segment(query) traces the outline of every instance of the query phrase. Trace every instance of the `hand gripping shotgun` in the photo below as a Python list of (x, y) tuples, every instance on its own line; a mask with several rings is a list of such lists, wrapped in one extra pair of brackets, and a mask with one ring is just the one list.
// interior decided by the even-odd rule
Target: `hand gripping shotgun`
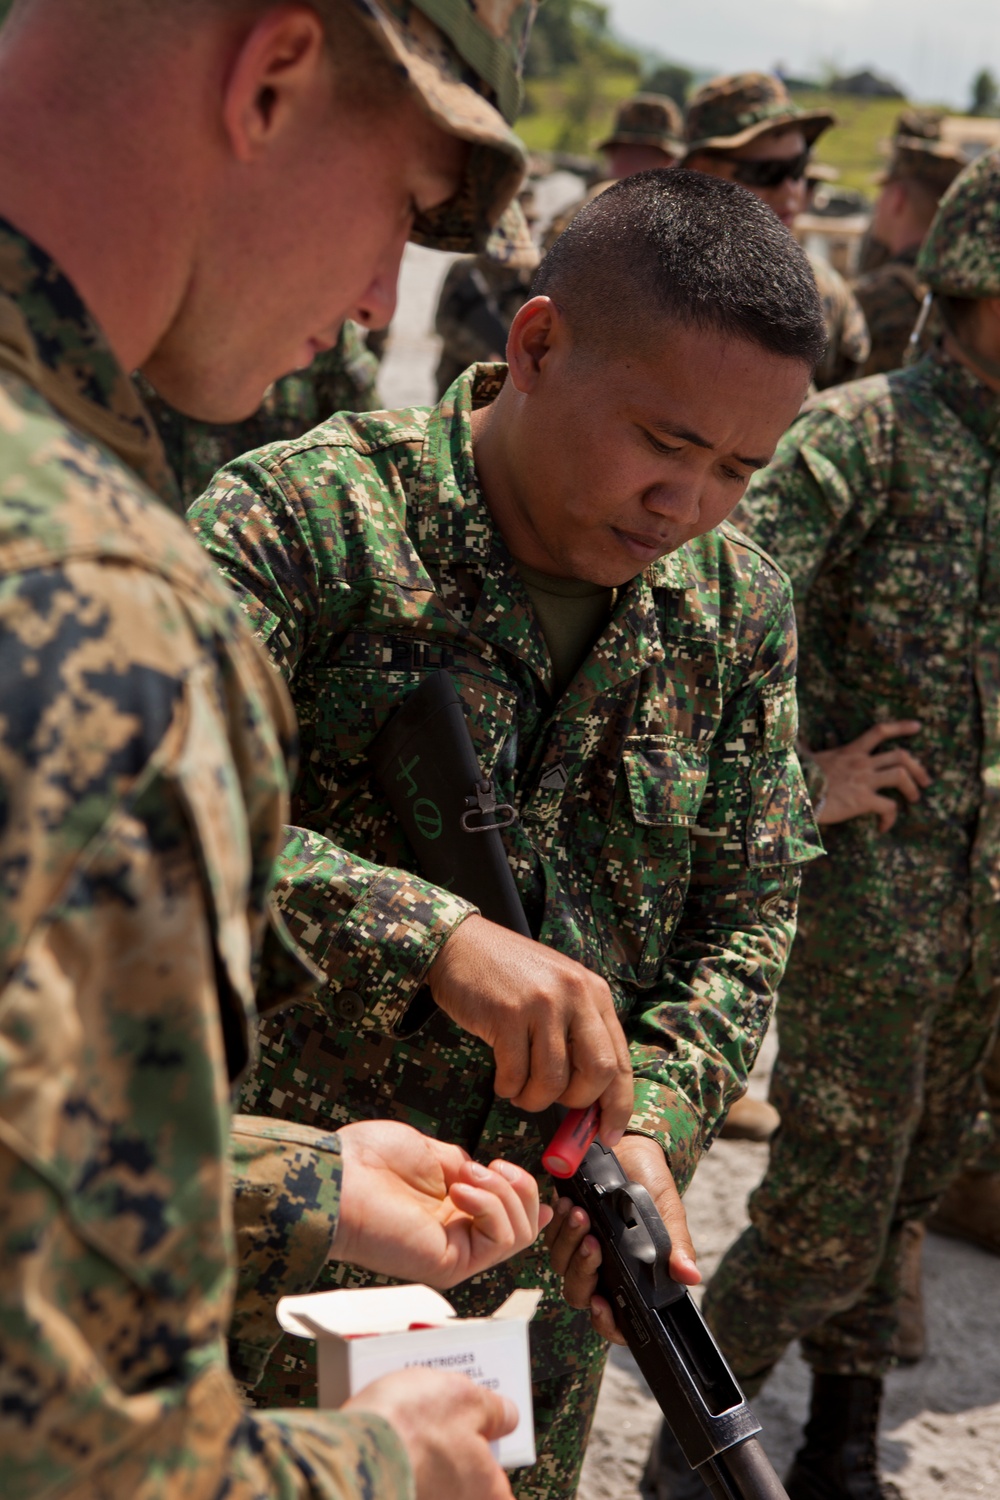
[[(628, 1180), (615, 1155), (594, 1139), (597, 1117), (592, 1111), (548, 1111), (539, 1122), (558, 1120), (568, 1176), (560, 1189), (585, 1210), (602, 1251), (600, 1284), (629, 1347), (688, 1463), (697, 1471), (716, 1500), (787, 1500), (787, 1495), (756, 1437), (761, 1429), (689, 1292), (669, 1276), (670, 1237), (647, 1189)], [(447, 671), (431, 673), (381, 730), (368, 751), (376, 778), (405, 832), (426, 878), (474, 903), (489, 920), (532, 937), (499, 831), (516, 821), (513, 807), (497, 803), (494, 787), (481, 773), (462, 705)]]

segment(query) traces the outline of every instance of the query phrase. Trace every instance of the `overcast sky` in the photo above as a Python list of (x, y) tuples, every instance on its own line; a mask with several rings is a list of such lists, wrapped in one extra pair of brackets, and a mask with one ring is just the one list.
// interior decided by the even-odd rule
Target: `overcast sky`
[(829, 61), (848, 72), (870, 65), (891, 77), (914, 99), (967, 106), (970, 78), (985, 65), (1000, 77), (1000, 0), (609, 0), (612, 24), (621, 36), (695, 67), (727, 72), (748, 69), (770, 69), (779, 61), (795, 73), (813, 74)]

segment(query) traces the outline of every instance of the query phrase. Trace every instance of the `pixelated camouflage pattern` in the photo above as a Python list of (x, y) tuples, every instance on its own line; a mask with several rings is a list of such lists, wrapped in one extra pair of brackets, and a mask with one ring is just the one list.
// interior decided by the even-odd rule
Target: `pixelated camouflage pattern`
[(823, 256), (808, 255), (819, 292), (828, 335), (828, 347), (814, 374), (814, 383), (818, 390), (856, 379), (870, 354), (871, 343), (863, 312), (857, 299), (846, 281)]
[(450, 267), (443, 283), (435, 315), (435, 331), (442, 340), (442, 348), (435, 375), (439, 400), (462, 371), (472, 364), (501, 358), (505, 355), (507, 335), (514, 317), (530, 296), (532, 272), (499, 265), (487, 256), (460, 259)]
[(722, 75), (707, 82), (692, 95), (687, 104), (684, 138), (688, 152), (706, 149), (736, 148), (779, 126), (793, 124), (802, 130), (809, 145), (813, 144), (820, 134), (835, 123), (835, 117), (827, 111), (803, 111), (792, 101), (782, 80), (770, 74), (750, 72), (734, 75)]
[[(779, 1053), (768, 1097), (781, 1113), (782, 1127), (772, 1144), (768, 1172), (749, 1202), (750, 1226), (728, 1251), (707, 1288), (704, 1311), (738, 1378), (750, 1381), (776, 1362), (791, 1341), (801, 1338), (803, 1355), (814, 1368), (831, 1373), (882, 1376), (895, 1362), (902, 1225), (928, 1216), (939, 1196), (986, 1133), (980, 1069), (996, 1020), (1000, 990), (984, 996), (966, 972), (955, 984), (919, 983), (919, 975), (899, 987), (868, 983), (849, 972), (803, 966), (779, 1005)], [(841, 927), (859, 916), (837, 911)]]
[[(606, 630), (560, 700), (552, 702), (552, 665), (523, 586), (479, 490), (469, 433), (472, 406), (493, 400), (505, 377), (504, 366), (479, 366), (460, 377), (438, 408), (332, 419), (300, 442), (242, 459), (222, 472), (190, 517), (294, 688), (303, 732), (303, 761), (278, 891), (285, 920), (330, 980), (322, 998), (263, 1025), (261, 1065), (243, 1095), (248, 1108), (318, 1125), (383, 1115), (403, 1119), (488, 1160), (499, 1152), (536, 1170), (539, 1143), (524, 1117), (493, 1097), (490, 1050), (434, 1010), (421, 986), (428, 964), (468, 907), (411, 874), (415, 857), (369, 774), (365, 751), (378, 730), (428, 672), (445, 666), (459, 685), (481, 764), (521, 816), (504, 840), (526, 911), (540, 938), (606, 976), (630, 1041), (636, 1079), (634, 1129), (662, 1142), (682, 1189), (757, 1050), (792, 934), (799, 864), (820, 852), (795, 755), (794, 634), (786, 585), (765, 556), (725, 527), (655, 564), (622, 590)], [(566, 1309), (544, 1252), (536, 1249), (458, 1291), (460, 1310), (490, 1311), (517, 1285), (542, 1285), (548, 1293), (531, 1335), (537, 1380), (561, 1378), (568, 1358), (593, 1360), (585, 1316)], [(288, 1347), (263, 1390), (289, 1400), (309, 1393)], [(330, 1268), (330, 1282), (358, 1274)]]
[(657, 147), (675, 159), (682, 156), (685, 149), (683, 138), (684, 123), (680, 109), (673, 99), (664, 95), (652, 93), (638, 93), (623, 101), (616, 109), (611, 132), (595, 149), (603, 151), (620, 144), (636, 144)]
[[(255, 1018), (252, 967), (265, 928), (273, 855), (287, 807), (284, 762), (295, 727), (288, 698), (191, 535), (103, 439), (120, 428), (144, 451), (153, 429), (75, 292), (42, 250), (0, 226), (0, 328), (17, 330), (13, 345), (0, 338), (0, 594), (4, 671), (0, 718), (0, 865), (4, 918), (0, 936), (0, 1463), (5, 1500), (55, 1494), (178, 1500), (225, 1493), (231, 1497), (409, 1495), (410, 1474), (398, 1440), (383, 1422), (320, 1417), (248, 1416), (226, 1364), (224, 1338), (236, 1281), (229, 1165), (230, 1083), (245, 1067)], [(314, 1153), (315, 1176), (289, 1183), (301, 1211), (328, 1215), (336, 1209), (339, 1159)], [(20, 372), (45, 365), (38, 388)]]
[(526, 160), (524, 147), (509, 126), (519, 108), (524, 53), (538, 0), (396, 0), (354, 0), (355, 5), (416, 91), (424, 108), (441, 129), (469, 143), (463, 182), (455, 197), (441, 206), (416, 214), (411, 239), (443, 250), (478, 251), (484, 247), (489, 231), (514, 197), (524, 175)]
[(251, 417), (240, 423), (211, 424), (186, 416), (165, 402), (141, 376), (138, 387), (158, 430), (171, 470), (179, 487), (185, 508), (206, 489), (217, 469), (243, 453), (275, 441), (298, 438), (322, 420), (340, 410), (369, 411), (377, 407), (378, 358), (367, 348), (362, 330), (352, 322), (346, 322), (334, 348), (321, 352), (307, 369), (284, 376), (269, 388), (260, 407)]
[(942, 200), (930, 231), (921, 249), (917, 264), (918, 275), (936, 292), (959, 297), (1000, 297), (1000, 149), (980, 156), (956, 178)]
[[(917, 323), (927, 287), (918, 280), (915, 269), (918, 247), (913, 247), (860, 276), (853, 282), (853, 293), (862, 310), (871, 340), (871, 351), (861, 373), (865, 376), (886, 373), (902, 367), (911, 336)], [(933, 306), (919, 338), (919, 352), (925, 353), (938, 342), (944, 330), (938, 311)]]
[(879, 719), (917, 719), (924, 727), (909, 743), (934, 779), (915, 805), (903, 801), (893, 830), (881, 835), (872, 816), (826, 828), (827, 858), (809, 871), (803, 885), (798, 939), (784, 980), (779, 1011), (780, 1053), (771, 1093), (784, 1119), (764, 1182), (752, 1201), (752, 1225), (721, 1266), (707, 1298), (713, 1325), (740, 1374), (768, 1366), (789, 1339), (805, 1333), (807, 1355), (820, 1370), (879, 1375), (892, 1358), (900, 1223), (925, 1216), (987, 1124), (977, 1066), (984, 1060), (1000, 992), (1000, 415), (1000, 399), (962, 365), (936, 349), (912, 369), (860, 382), (816, 398), (787, 433), (769, 470), (751, 484), (740, 519), (789, 571), (795, 588), (801, 643), (799, 702), (803, 738), (816, 751), (849, 742)]

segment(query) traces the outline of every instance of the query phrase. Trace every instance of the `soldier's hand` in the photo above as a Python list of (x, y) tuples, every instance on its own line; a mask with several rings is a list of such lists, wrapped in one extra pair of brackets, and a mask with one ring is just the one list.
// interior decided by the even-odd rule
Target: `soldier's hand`
[(917, 758), (901, 746), (880, 752), (878, 747), (887, 739), (916, 733), (922, 728), (918, 720), (879, 722), (851, 743), (828, 751), (811, 752), (827, 778), (826, 793), (817, 811), (817, 821), (821, 826), (839, 823), (866, 814), (877, 814), (880, 833), (890, 831), (899, 813), (899, 803), (886, 793), (891, 789), (898, 791), (911, 803), (919, 801), (922, 789), (930, 785), (931, 777)]
[(499, 1158), (487, 1168), (471, 1160), (460, 1147), (434, 1140), (399, 1122), (375, 1120), (351, 1124), (340, 1129), (343, 1170), (339, 1221), (330, 1256), (378, 1272), (447, 1289), (527, 1248), (551, 1219), (552, 1209), (540, 1205), (537, 1183), (528, 1172)]
[(415, 1500), (440, 1500), (444, 1497), (460, 1497), (464, 1500), (509, 1500), (512, 1493), (506, 1476), (487, 1445), (515, 1429), (519, 1415), (512, 1401), (475, 1384), (469, 1377), (421, 1368), (390, 1375), (374, 1382), (345, 1403), (342, 1409), (373, 1412), (387, 1420), (397, 1432), (409, 1456), (415, 1479)]
[[(594, 1330), (611, 1342), (624, 1344), (625, 1340), (618, 1329), (609, 1303), (596, 1293), (601, 1254), (599, 1242), (589, 1233), (590, 1223), (586, 1212), (564, 1197), (557, 1200), (556, 1213), (544, 1236), (555, 1271), (563, 1277), (563, 1296), (572, 1307), (589, 1309)], [(670, 1274), (675, 1281), (687, 1286), (697, 1285), (701, 1280), (683, 1206), (660, 1146), (648, 1137), (627, 1135), (615, 1151), (628, 1178), (647, 1188), (668, 1230), (671, 1240)]]
[(615, 1147), (632, 1113), (633, 1075), (626, 1041), (606, 981), (578, 963), (549, 948), (474, 915), (452, 932), (427, 975), (434, 1000), (459, 1026), (484, 1040), (492, 1048), (496, 1062), (495, 1093), (527, 1111), (541, 1111), (556, 1101), (568, 1107), (587, 1107), (598, 1099), (601, 1107), (601, 1138), (606, 1146)]

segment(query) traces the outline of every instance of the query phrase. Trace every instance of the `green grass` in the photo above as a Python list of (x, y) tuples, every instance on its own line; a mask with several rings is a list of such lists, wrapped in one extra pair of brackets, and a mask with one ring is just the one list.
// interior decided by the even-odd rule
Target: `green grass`
[[(616, 104), (637, 88), (635, 76), (626, 72), (596, 73), (577, 67), (554, 79), (530, 80), (527, 85), (527, 108), (518, 123), (518, 130), (530, 149), (541, 151), (560, 149), (585, 152), (609, 129)], [(817, 157), (841, 171), (840, 184), (858, 189), (872, 200), (877, 190), (871, 178), (886, 164), (879, 145), (890, 138), (903, 102), (896, 100), (872, 100), (822, 93), (807, 93), (796, 96), (796, 102), (804, 109), (828, 109), (837, 116), (838, 124), (825, 133), (818, 144)]]

